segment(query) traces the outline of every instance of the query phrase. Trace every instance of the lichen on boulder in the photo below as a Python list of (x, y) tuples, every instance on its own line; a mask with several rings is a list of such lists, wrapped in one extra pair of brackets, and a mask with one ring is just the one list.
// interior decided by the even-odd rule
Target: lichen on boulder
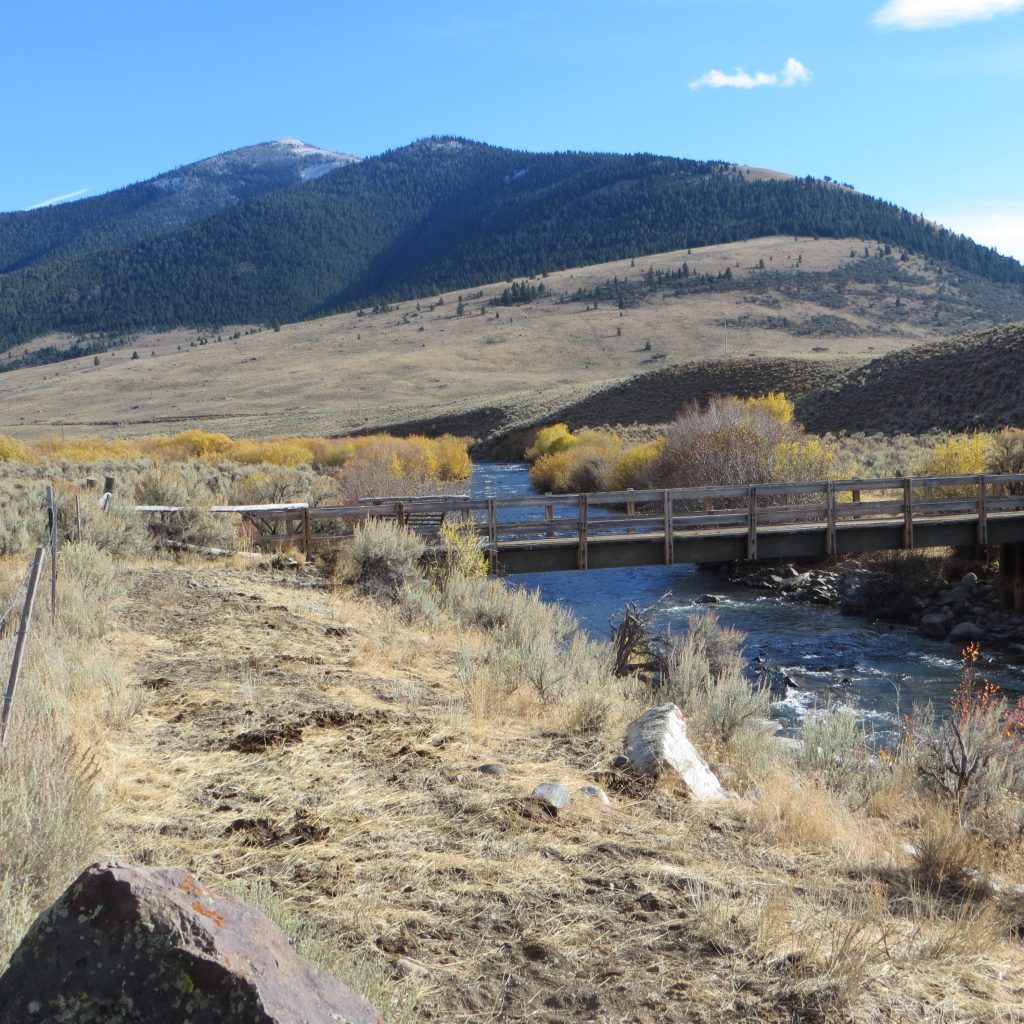
[(34, 923), (16, 950), (6, 971), (0, 978), (0, 1021), (58, 1024), (145, 1024), (186, 1021), (196, 1024), (381, 1024), (383, 1019), (370, 1004), (325, 971), (305, 961), (293, 951), (285, 934), (261, 913), (237, 898), (203, 887), (185, 870), (141, 867), (113, 862), (89, 866)]

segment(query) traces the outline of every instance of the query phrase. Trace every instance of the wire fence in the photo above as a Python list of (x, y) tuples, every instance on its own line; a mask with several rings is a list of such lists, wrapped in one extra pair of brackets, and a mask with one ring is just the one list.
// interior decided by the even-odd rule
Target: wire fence
[(6, 680), (0, 717), (0, 751), (4, 747), (8, 733), (20, 674), (25, 660), (38, 588), (44, 564), (49, 561), (49, 608), (51, 625), (55, 624), (57, 615), (58, 548), (58, 519), (52, 485), (47, 485), (45, 497), (45, 506), (48, 518), (47, 543), (36, 548), (34, 555), (23, 573), (17, 580), (13, 590), (0, 604), (0, 680)]

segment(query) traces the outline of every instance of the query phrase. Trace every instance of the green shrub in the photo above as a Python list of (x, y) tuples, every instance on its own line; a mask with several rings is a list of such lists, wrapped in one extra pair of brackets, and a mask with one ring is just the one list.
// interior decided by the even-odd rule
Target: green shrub
[(702, 738), (720, 744), (727, 744), (737, 731), (756, 720), (767, 718), (769, 711), (769, 695), (766, 690), (754, 688), (744, 674), (745, 663), (738, 649), (743, 635), (729, 627), (723, 627), (714, 613), (701, 613), (691, 617), (689, 630), (682, 638), (673, 638), (669, 645), (666, 676), (661, 694), (668, 701), (677, 704)]
[(215, 496), (204, 482), (201, 475), (189, 466), (151, 468), (139, 478), (135, 485), (135, 502), (140, 505), (178, 508), (180, 511), (150, 514), (149, 529), (157, 537), (176, 542), (200, 546), (226, 546), (231, 544), (237, 537), (233, 524), (226, 515), (209, 512), (210, 507), (216, 503)]
[(443, 590), (452, 580), (481, 578), (487, 574), (487, 560), (480, 548), (480, 539), (476, 523), (471, 519), (445, 519), (440, 529), (441, 551), (432, 554), (431, 577)]
[(422, 577), (420, 564), (427, 548), (422, 538), (394, 522), (382, 519), (368, 519), (356, 528), (349, 553), (353, 582), (365, 593), (376, 598), (391, 601), (397, 600), (407, 584)]
[(58, 553), (58, 578), (62, 584), (58, 596), (61, 627), (83, 638), (94, 638), (104, 635), (120, 611), (128, 593), (125, 575), (118, 567), (109, 553), (90, 540), (63, 546)]
[(797, 757), (797, 766), (813, 774), (830, 790), (864, 802), (885, 783), (886, 776), (884, 767), (870, 751), (867, 734), (852, 711), (846, 707), (836, 706), (804, 721), (801, 747)]

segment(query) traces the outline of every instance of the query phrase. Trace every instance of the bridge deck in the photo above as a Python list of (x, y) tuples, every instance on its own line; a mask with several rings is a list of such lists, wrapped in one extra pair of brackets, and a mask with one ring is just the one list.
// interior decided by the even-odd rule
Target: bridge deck
[(359, 524), (375, 517), (398, 521), (436, 543), (442, 523), (462, 520), (473, 523), (492, 574), (750, 559), (843, 556), (871, 551), (947, 546), (1024, 543), (1024, 474), (942, 476), (938, 477), (861, 479), (495, 498), (473, 498), (463, 495), (374, 498), (352, 505), (307, 507), (303, 504), (224, 507), (215, 511), (240, 513), (248, 521), (256, 546), (266, 548), (298, 547), (307, 550), (350, 540)]

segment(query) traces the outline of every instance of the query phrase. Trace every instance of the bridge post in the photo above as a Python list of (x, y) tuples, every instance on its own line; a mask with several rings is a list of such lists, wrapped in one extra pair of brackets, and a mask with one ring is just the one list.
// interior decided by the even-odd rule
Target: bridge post
[(827, 554), (833, 558), (837, 557), (836, 514), (836, 498), (834, 481), (828, 481), (826, 492), (826, 544)]
[(748, 487), (748, 560), (757, 560), (757, 488), (755, 484)]
[(497, 571), (497, 517), (496, 513), (495, 498), (487, 498), (488, 537), (489, 571), (491, 575), (496, 575)]
[(670, 490), (664, 490), (663, 495), (664, 539), (664, 565), (674, 565), (674, 534), (673, 511), (673, 498)]
[(903, 479), (903, 500), (904, 514), (903, 545), (905, 549), (912, 549), (914, 545), (913, 524), (913, 503), (912, 484), (909, 478)]
[(977, 542), (980, 547), (984, 548), (988, 546), (987, 523), (986, 492), (986, 479), (984, 475), (978, 475), (978, 523)]
[(1005, 610), (1019, 613), (1024, 612), (1024, 543), (1005, 543), (1000, 546), (1000, 575), (999, 580), (1001, 607)]
[(588, 569), (588, 497), (587, 493), (580, 493), (579, 498), (579, 530), (577, 560), (577, 569), (582, 570)]

